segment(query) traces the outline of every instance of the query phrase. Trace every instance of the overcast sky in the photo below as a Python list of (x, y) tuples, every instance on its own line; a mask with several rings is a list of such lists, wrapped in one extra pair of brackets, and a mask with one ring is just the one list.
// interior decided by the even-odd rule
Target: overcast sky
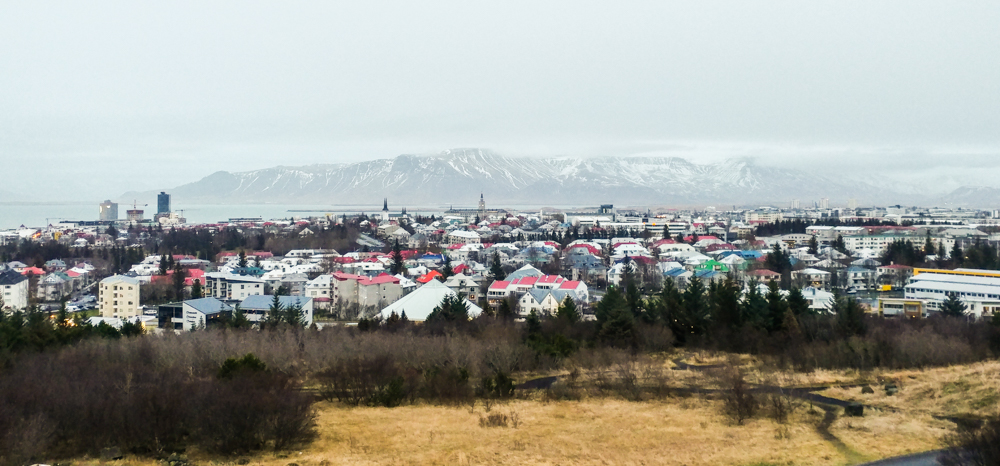
[(967, 180), (999, 186), (1000, 160), (1000, 2), (861, 1), (715, 2), (698, 1), (434, 2), (180, 2), (33, 2), (0, 2), (0, 191), (62, 189), (58, 197), (98, 199), (131, 190), (177, 186), (214, 172), (391, 157), (403, 153), (433, 153), (453, 147), (485, 147), (511, 156), (676, 154), (697, 162), (750, 154), (763, 163), (826, 167), (915, 181), (933, 172), (954, 186)]

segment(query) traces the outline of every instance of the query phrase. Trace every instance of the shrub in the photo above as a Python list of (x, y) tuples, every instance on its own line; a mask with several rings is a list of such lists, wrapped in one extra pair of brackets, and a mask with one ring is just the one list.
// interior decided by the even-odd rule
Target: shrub
[(992, 466), (1000, 464), (1000, 417), (994, 417), (978, 427), (961, 427), (957, 433), (945, 440), (949, 447), (939, 460), (946, 466)]
[(508, 427), (509, 423), (509, 419), (508, 415), (501, 413), (491, 413), (485, 416), (481, 416), (479, 422), (480, 427)]
[(243, 358), (230, 358), (223, 362), (218, 372), (219, 379), (231, 379), (239, 375), (260, 372), (264, 372), (268, 369), (265, 363), (264, 363), (252, 353), (247, 353)]
[[(172, 360), (172, 354), (155, 345), (153, 339), (140, 338), (108, 341), (89, 341), (54, 352), (22, 356), (0, 375), (0, 454), (5, 464), (19, 464), (42, 457), (55, 458), (94, 454), (107, 447), (117, 447), (126, 452), (142, 454), (181, 450), (190, 445), (197, 445), (207, 450), (228, 453), (254, 450), (266, 447), (285, 448), (308, 437), (312, 429), (311, 399), (298, 390), (293, 378), (281, 372), (248, 370), (227, 371), (226, 379), (218, 377), (219, 366), (198, 370)], [(73, 387), (72, 395), (66, 395), (66, 387)]]
[(724, 413), (733, 419), (738, 425), (742, 425), (746, 420), (755, 416), (759, 408), (760, 404), (746, 380), (744, 372), (741, 368), (730, 365), (725, 368), (720, 377), (720, 383), (723, 391)]
[(390, 356), (379, 355), (372, 358), (364, 358), (360, 357), (341, 361), (316, 376), (320, 383), (320, 396), (328, 400), (336, 400), (355, 406), (362, 405), (394, 407), (400, 405), (410, 394), (410, 390), (401, 372)]

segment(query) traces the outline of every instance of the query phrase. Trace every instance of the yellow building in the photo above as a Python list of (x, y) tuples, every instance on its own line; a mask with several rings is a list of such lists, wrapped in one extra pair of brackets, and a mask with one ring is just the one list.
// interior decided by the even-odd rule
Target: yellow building
[(120, 275), (115, 275), (104, 279), (99, 284), (99, 295), (98, 299), (99, 309), (103, 318), (117, 318), (124, 319), (141, 315), (140, 304), (140, 281), (136, 278)]

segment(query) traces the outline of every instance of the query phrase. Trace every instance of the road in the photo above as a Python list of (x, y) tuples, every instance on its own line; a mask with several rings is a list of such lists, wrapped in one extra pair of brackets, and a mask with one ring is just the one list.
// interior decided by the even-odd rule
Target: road
[(941, 453), (940, 449), (933, 451), (890, 458), (864, 464), (858, 466), (939, 466), (942, 464), (936, 459)]

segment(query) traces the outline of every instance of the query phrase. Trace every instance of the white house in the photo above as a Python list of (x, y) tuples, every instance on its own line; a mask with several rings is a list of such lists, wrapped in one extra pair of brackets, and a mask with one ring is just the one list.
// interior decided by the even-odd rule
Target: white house
[(243, 300), (250, 296), (259, 295), (263, 295), (265, 290), (265, 281), (259, 278), (222, 272), (211, 272), (204, 275), (205, 282), (204, 289), (205, 296), (214, 297), (223, 300), (232, 301)]
[(1, 311), (6, 310), (22, 310), (28, 307), (29, 285), (29, 278), (12, 270), (8, 270), (0, 273), (0, 295), (3, 299), (3, 303)]
[(479, 234), (475, 232), (459, 230), (448, 232), (447, 238), (448, 244), (462, 244), (479, 243), (481, 242), (481, 238)]
[(316, 309), (324, 309), (329, 307), (332, 299), (332, 275), (328, 274), (323, 274), (305, 283), (305, 296), (312, 299)]
[(478, 282), (474, 279), (461, 273), (460, 273), (447, 278), (444, 283), (447, 287), (466, 297), (468, 299), (473, 302), (477, 302), (480, 296), (479, 290), (480, 286)]
[(832, 310), (834, 302), (834, 297), (833, 293), (827, 292), (810, 286), (802, 289), (802, 294), (809, 303), (809, 309), (822, 313), (828, 312)]

